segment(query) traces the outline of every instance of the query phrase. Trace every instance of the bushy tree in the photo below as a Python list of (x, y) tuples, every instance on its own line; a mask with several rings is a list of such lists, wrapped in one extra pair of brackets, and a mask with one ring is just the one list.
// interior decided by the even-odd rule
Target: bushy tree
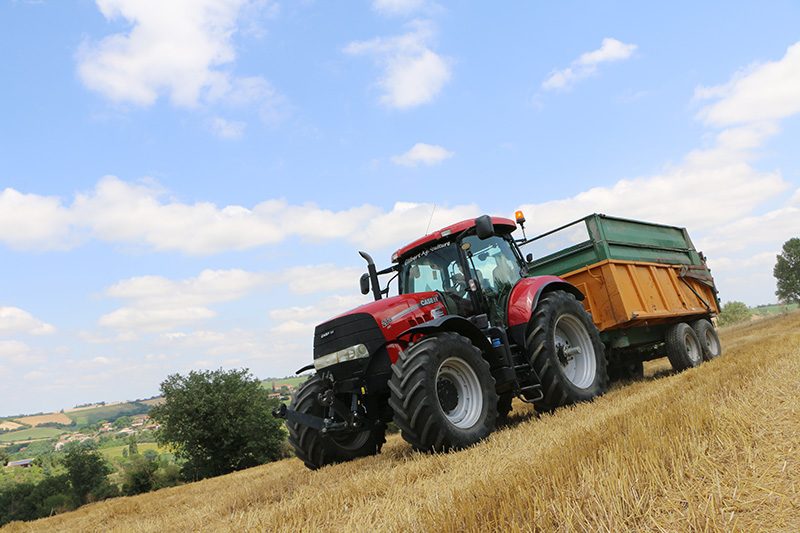
[(800, 303), (800, 238), (792, 238), (784, 243), (781, 254), (777, 256), (777, 260), (773, 272), (777, 282), (776, 296), (782, 301), (788, 303)]
[(112, 424), (115, 429), (121, 429), (130, 426), (134, 419), (130, 416), (121, 416), (115, 420)]
[(151, 410), (149, 415), (162, 426), (156, 436), (160, 444), (172, 447), (177, 456), (185, 460), (183, 467), (183, 478), (192, 480), (215, 476), (254, 466), (280, 458), (285, 437), (281, 421), (271, 417), (272, 402), (258, 380), (246, 369), (226, 371), (221, 369), (214, 371), (192, 371), (186, 376), (175, 374), (169, 376), (159, 387), (165, 401)]
[(739, 301), (729, 301), (722, 308), (719, 317), (719, 324), (723, 326), (737, 323), (750, 319), (752, 313), (748, 306), (744, 303)]
[(109, 483), (107, 476), (112, 470), (106, 461), (93, 446), (82, 443), (77, 443), (66, 447), (63, 462), (67, 470), (67, 475), (76, 501), (80, 506), (90, 501), (94, 501), (116, 496), (115, 487)]
[(124, 466), (122, 492), (126, 495), (132, 495), (144, 493), (153, 490), (155, 483), (155, 473), (159, 467), (157, 460), (147, 455), (141, 455), (137, 454), (131, 456), (130, 461)]
[(4, 467), (8, 462), (9, 460), (9, 456), (8, 454), (5, 450), (0, 448), (0, 467)]

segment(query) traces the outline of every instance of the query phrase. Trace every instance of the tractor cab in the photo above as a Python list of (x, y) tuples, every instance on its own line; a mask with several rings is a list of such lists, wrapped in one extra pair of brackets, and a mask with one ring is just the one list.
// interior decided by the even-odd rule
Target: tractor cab
[(398, 256), (399, 266), (399, 294), (436, 291), (444, 301), (448, 314), (469, 317), (486, 313), (491, 324), (500, 325), (505, 323), (507, 302), (512, 289), (524, 273), (519, 252), (508, 231), (509, 225), (497, 224), (504, 232), (480, 239), (474, 232), (463, 232), (448, 240), (429, 240), (429, 247), (406, 257)]

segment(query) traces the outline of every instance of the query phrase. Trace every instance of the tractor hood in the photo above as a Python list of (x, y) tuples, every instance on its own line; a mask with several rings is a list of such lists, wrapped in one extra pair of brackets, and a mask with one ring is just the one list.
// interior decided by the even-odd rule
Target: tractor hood
[(368, 303), (340, 315), (317, 326), (314, 335), (314, 354), (315, 366), (318, 370), (343, 362), (365, 360), (380, 350), (385, 350), (386, 344), (396, 340), (398, 336), (409, 328), (446, 314), (445, 305), (437, 292), (422, 292), (395, 296)]

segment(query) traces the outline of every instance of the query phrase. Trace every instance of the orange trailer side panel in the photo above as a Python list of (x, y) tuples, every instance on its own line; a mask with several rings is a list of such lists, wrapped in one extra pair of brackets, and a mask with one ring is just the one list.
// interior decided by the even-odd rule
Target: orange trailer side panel
[(682, 317), (719, 313), (712, 288), (698, 280), (690, 277), (681, 277), (681, 267), (655, 263), (605, 260), (560, 276), (575, 286), (585, 294), (584, 307), (591, 313), (596, 326), (601, 331), (618, 328), (672, 322)]

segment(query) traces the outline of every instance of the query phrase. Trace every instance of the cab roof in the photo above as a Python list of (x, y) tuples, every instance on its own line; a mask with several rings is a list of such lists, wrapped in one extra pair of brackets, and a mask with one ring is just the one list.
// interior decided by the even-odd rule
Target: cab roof
[[(392, 256), (392, 262), (398, 262), (415, 253), (447, 239), (475, 226), (475, 219), (468, 219), (456, 223), (426, 235), (416, 240), (397, 250)], [(502, 217), (491, 217), (492, 222), (495, 230), (498, 234), (507, 234), (513, 232), (516, 228), (516, 224), (513, 220)]]

